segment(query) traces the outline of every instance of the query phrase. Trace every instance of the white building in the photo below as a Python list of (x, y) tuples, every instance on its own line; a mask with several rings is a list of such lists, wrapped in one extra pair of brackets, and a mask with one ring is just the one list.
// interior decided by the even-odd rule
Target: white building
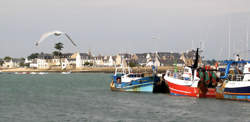
[(4, 61), (3, 66), (5, 68), (16, 68), (20, 66), (19, 64), (23, 61), (19, 59), (11, 59), (8, 61)]
[(37, 59), (37, 68), (40, 69), (48, 69), (49, 67), (49, 65), (47, 61), (45, 60), (47, 59)]
[(76, 56), (74, 56), (76, 60), (75, 59), (76, 68), (80, 68), (84, 67), (84, 64), (88, 62), (89, 63), (90, 63), (94, 64), (95, 62), (94, 58), (90, 55), (87, 53), (80, 53), (78, 52), (74, 54)]
[(80, 68), (84, 66), (83, 65), (79, 51), (77, 54), (76, 52), (76, 68)]
[(153, 65), (158, 67), (161, 66), (160, 58), (157, 52), (156, 53), (151, 55), (151, 54), (148, 53), (146, 57), (147, 63), (146, 61), (146, 66), (153, 66)]
[(32, 62), (29, 63), (29, 67), (32, 68), (38, 68), (38, 66), (37, 59), (32, 59)]
[[(36, 60), (38, 70), (39, 69), (46, 69), (50, 68), (50, 64), (52, 63), (53, 55), (51, 54), (47, 54), (41, 53), (43, 54), (40, 54)], [(34, 64), (31, 65), (36, 66)]]
[(104, 66), (106, 66), (111, 67), (116, 65), (115, 61), (112, 56), (105, 56), (104, 59)]

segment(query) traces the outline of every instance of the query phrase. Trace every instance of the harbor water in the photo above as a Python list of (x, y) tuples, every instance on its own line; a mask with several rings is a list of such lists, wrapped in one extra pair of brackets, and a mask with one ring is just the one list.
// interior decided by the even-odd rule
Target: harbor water
[(200, 99), (196, 98), (171, 96), (167, 94), (137, 93), (113, 92), (110, 89), (109, 82), (110, 84), (112, 74), (98, 73), (82, 73), (62, 74), (56, 73), (41, 75), (27, 75), (9, 74), (5, 73), (0, 75), (0, 122), (83, 122), (87, 121), (112, 122), (148, 122), (169, 122), (167, 121), (180, 122), (186, 121), (195, 122), (206, 121), (225, 122), (250, 122), (250, 102), (229, 101), (213, 99)]

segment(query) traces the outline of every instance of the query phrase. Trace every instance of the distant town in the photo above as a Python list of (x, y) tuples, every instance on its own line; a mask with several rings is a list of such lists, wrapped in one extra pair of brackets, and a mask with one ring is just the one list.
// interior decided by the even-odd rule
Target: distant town
[[(132, 54), (126, 53), (120, 53), (116, 55), (112, 56), (101, 56), (103, 55), (94, 56), (90, 51), (86, 53), (78, 53), (80, 52), (72, 53), (63, 53), (59, 55), (57, 51), (50, 54), (46, 53), (31, 53), (28, 57), (22, 58), (15, 58), (7, 56), (0, 60), (0, 66), (2, 69), (21, 68), (44, 69), (42, 70), (51, 69), (80, 69), (86, 67), (118, 67), (122, 65), (133, 67), (149, 67), (153, 65), (160, 67), (161, 66), (172, 66), (176, 65), (177, 66), (192, 65), (194, 56), (195, 54), (195, 50), (192, 50), (181, 53), (164, 52), (146, 53), (136, 53)], [(215, 59), (210, 61), (206, 61), (207, 64), (215, 64)]]

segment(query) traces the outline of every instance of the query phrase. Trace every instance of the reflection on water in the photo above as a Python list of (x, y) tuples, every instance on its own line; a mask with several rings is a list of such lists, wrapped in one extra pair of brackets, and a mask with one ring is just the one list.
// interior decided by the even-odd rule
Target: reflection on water
[(250, 121), (250, 103), (248, 102), (229, 101), (212, 99), (199, 99), (187, 97), (182, 97), (170, 96), (166, 94), (136, 93), (112, 92), (110, 91), (109, 86), (112, 74), (96, 73), (92, 73), (63, 75), (54, 73), (55, 74), (41, 75), (26, 75), (4, 74), (0, 74), (0, 121), (6, 122), (11, 121), (35, 122), (56, 121), (77, 121), (137, 121), (135, 122), (146, 121), (209, 121)]

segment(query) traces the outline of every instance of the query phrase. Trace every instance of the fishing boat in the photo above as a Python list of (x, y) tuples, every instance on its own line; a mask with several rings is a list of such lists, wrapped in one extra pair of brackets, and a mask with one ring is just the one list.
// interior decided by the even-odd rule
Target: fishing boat
[(195, 58), (194, 63), (192, 66), (188, 66), (184, 67), (184, 70), (182, 74), (180, 75), (177, 73), (170, 73), (168, 70), (164, 78), (167, 85), (168, 84), (170, 92), (170, 95), (179, 96), (201, 97), (210, 97), (215, 98), (216, 95), (215, 88), (210, 88), (207, 86), (215, 86), (216, 84), (216, 79), (211, 80), (206, 80), (205, 79), (206, 76), (207, 76), (207, 79), (209, 79), (209, 75), (207, 75), (204, 74), (210, 74), (210, 78), (211, 77), (213, 73), (213, 77), (215, 77), (215, 73), (214, 75), (213, 71), (208, 71), (204, 69), (206, 68), (198, 68), (198, 62), (199, 54), (198, 56), (199, 49), (197, 49), (196, 54), (196, 60)]
[(120, 67), (115, 69), (115, 74), (113, 75), (113, 79), (111, 83), (110, 82), (110, 87), (112, 91), (120, 91), (137, 92), (151, 92), (151, 94), (154, 90), (154, 88), (158, 81), (159, 82), (160, 82), (160, 78), (154, 73), (132, 73), (132, 69), (129, 67)]
[[(221, 99), (237, 100), (246, 101), (250, 101), (250, 61), (224, 61), (225, 64), (227, 64), (225, 75), (220, 78), (225, 80), (216, 88), (216, 98)], [(243, 73), (242, 70), (240, 68), (241, 65), (243, 65)]]

